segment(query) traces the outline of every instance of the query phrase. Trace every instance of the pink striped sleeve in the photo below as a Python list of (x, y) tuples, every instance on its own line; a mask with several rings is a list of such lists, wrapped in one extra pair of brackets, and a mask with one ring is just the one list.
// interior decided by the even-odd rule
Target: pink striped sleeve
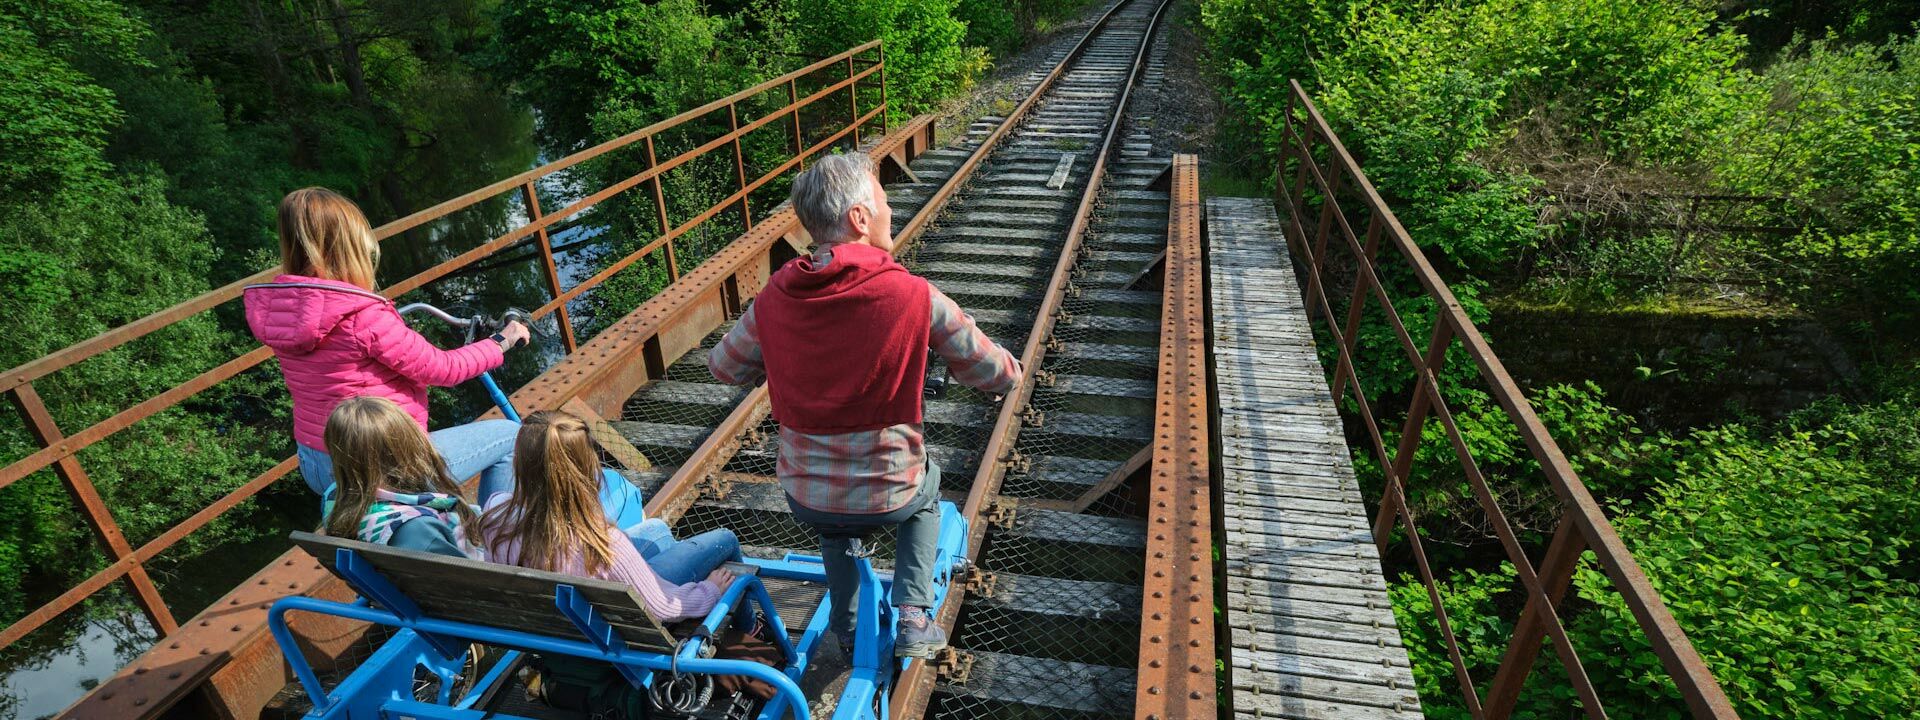
[(953, 378), (962, 384), (992, 393), (1005, 393), (1011, 391), (1022, 375), (1021, 364), (1010, 352), (994, 343), (957, 304), (929, 283), (930, 319), (930, 346), (946, 360)]
[(756, 382), (765, 376), (765, 369), (757, 333), (757, 322), (753, 308), (749, 307), (739, 320), (709, 353), (707, 366), (714, 377), (724, 383), (732, 385), (747, 385)]
[(715, 586), (703, 580), (676, 586), (668, 583), (653, 572), (626, 536), (616, 528), (610, 530), (614, 557), (614, 565), (602, 573), (604, 579), (622, 582), (632, 587), (639, 593), (647, 608), (659, 621), (666, 622), (688, 618), (704, 618), (717, 604), (720, 594)]

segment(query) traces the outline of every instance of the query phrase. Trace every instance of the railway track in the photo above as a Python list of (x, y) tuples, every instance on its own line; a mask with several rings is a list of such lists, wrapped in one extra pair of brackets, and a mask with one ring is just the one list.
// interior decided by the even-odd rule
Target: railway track
[[(904, 264), (954, 297), (995, 341), (1029, 362), (1027, 388), (1001, 400), (955, 385), (925, 404), (927, 451), (943, 469), (942, 494), (973, 513), (979, 574), (963, 605), (948, 613), (956, 655), (937, 678), (903, 678), (895, 709), (910, 717), (1132, 717), (1147, 542), (1143, 503), (1133, 489), (1112, 481), (1132, 473), (1152, 433), (1161, 309), (1160, 290), (1135, 288), (1167, 244), (1168, 192), (1149, 187), (1168, 170), (1169, 159), (1155, 156), (1144, 133), (1121, 137), (1127, 92), (1146, 73), (1146, 49), (1164, 3), (1159, 0), (1120, 2), (1008, 118), (986, 118), (953, 145), (926, 153), (911, 165), (913, 181), (889, 186)], [(728, 321), (627, 400), (614, 427), (657, 466), (630, 477), (651, 495), (689, 461), (719, 467), (671, 507), (678, 535), (731, 527), (752, 556), (818, 552), (816, 535), (792, 519), (775, 476), (777, 430), (758, 393), (715, 383), (705, 367), (706, 352), (732, 324)], [(731, 458), (694, 457), (715, 433), (736, 433)], [(820, 587), (771, 587), (795, 608), (818, 598)], [(891, 562), (891, 533), (877, 538), (877, 565)]]
[[(1134, 715), (1148, 542), (1144, 490), (1122, 482), (1142, 469), (1152, 434), (1159, 367), (1162, 293), (1151, 276), (1168, 237), (1169, 193), (1158, 182), (1169, 172), (1170, 158), (1156, 156), (1144, 131), (1125, 136), (1127, 100), (1135, 84), (1160, 80), (1146, 52), (1167, 0), (1120, 0), (1049, 72), (1029, 78), (1030, 94), (1007, 118), (983, 118), (947, 147), (925, 152), (912, 162), (905, 182), (888, 185), (901, 261), (959, 303), (995, 341), (1024, 360), (1028, 377), (1012, 395), (998, 399), (955, 384), (925, 402), (927, 452), (942, 468), (942, 496), (966, 508), (978, 570), (960, 602), (949, 601), (942, 614), (955, 648), (932, 673), (920, 662), (896, 683), (892, 717), (1122, 718)], [(730, 329), (742, 306), (625, 400), (611, 426), (653, 465), (627, 474), (681, 537), (723, 527), (736, 531), (748, 555), (766, 558), (818, 553), (818, 536), (792, 519), (777, 479), (778, 427), (768, 414), (765, 391), (718, 384), (706, 369), (706, 353)], [(765, 582), (797, 637), (824, 591), (823, 586), (767, 578)], [(819, 718), (831, 713), (843, 666), (821, 664), (803, 683)], [(526, 701), (517, 683), (508, 683), (482, 706), (528, 717), (572, 717)], [(308, 704), (291, 685), (270, 704), (269, 715), (297, 718)], [(876, 567), (891, 569), (891, 530), (874, 537)], [(929, 375), (945, 372), (936, 357)]]

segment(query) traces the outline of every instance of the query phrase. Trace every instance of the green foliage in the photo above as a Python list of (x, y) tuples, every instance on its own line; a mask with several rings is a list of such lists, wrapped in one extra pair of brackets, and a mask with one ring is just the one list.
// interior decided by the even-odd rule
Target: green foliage
[[(1910, 469), (1920, 458), (1920, 424), (1909, 398), (1859, 408), (1828, 402), (1802, 414), (1775, 436), (1737, 426), (1646, 440), (1577, 391), (1552, 389), (1541, 395), (1564, 397), (1535, 404), (1564, 447), (1593, 447), (1579, 436), (1599, 439), (1599, 452), (1569, 451), (1585, 478), (1636, 475), (1653, 488), (1644, 498), (1612, 487), (1614, 526), (1743, 717), (1905, 718), (1920, 710), (1920, 658), (1910, 651), (1920, 640), (1920, 530), (1911, 521), (1920, 511)], [(1683, 718), (1677, 691), (1611, 581), (1588, 557), (1575, 575), (1575, 599), (1561, 615), (1575, 647), (1612, 715)], [(1498, 574), (1464, 570), (1442, 578), (1441, 591), (1469, 671), (1484, 681), (1497, 667), (1521, 599), (1511, 566), (1502, 565)], [(1465, 717), (1425, 588), (1404, 576), (1390, 590), (1429, 717)], [(1574, 697), (1549, 649), (1544, 649), (1515, 718), (1561, 718)]]
[(89, 177), (105, 168), (97, 150), (122, 115), (109, 92), (95, 84), (74, 64), (84, 55), (130, 60), (136, 57), (132, 49), (149, 33), (144, 25), (122, 16), (112, 1), (70, 0), (22, 6), (0, 5), (0, 72), (0, 193), (10, 194), (55, 186)]
[[(1483, 669), (1497, 666), (1513, 629), (1513, 616), (1502, 612), (1501, 602), (1516, 594), (1517, 572), (1510, 563), (1502, 563), (1492, 572), (1465, 570), (1435, 583), (1454, 638), (1468, 669), (1484, 679)], [(1461, 704), (1443, 700), (1460, 695), (1460, 686), (1434, 608), (1431, 594), (1415, 575), (1403, 574), (1387, 588), (1402, 642), (1408, 653), (1425, 716), (1433, 720), (1465, 720), (1474, 716)]]
[(1837, 39), (1850, 43), (1876, 43), (1885, 41), (1889, 36), (1910, 33), (1915, 22), (1920, 20), (1920, 3), (1915, 0), (1744, 0), (1735, 6), (1743, 12), (1733, 19), (1740, 31), (1751, 39), (1756, 50), (1771, 53), (1790, 45), (1797, 36), (1821, 37), (1831, 34)]
[(551, 1), (504, 4), (500, 11), (500, 32), (495, 49), (496, 68), (543, 112), (543, 131), (557, 153), (577, 150), (597, 140), (610, 138), (718, 97), (753, 75), (753, 59), (747, 55), (739, 17), (709, 16), (696, 0), (666, 0), (658, 3), (635, 0), (602, 0), (585, 3)]
[(1289, 78), (1301, 81), (1421, 246), (1452, 263), (1483, 275), (1505, 268), (1552, 231), (1539, 222), (1540, 206), (1574, 178), (1560, 178), (1597, 162), (1685, 163), (1695, 160), (1713, 141), (1713, 130), (1738, 108), (1739, 36), (1714, 29), (1713, 15), (1689, 0), (1584, 0), (1572, 3), (1525, 0), (1434, 4), (1371, 0), (1215, 0), (1202, 7), (1212, 48), (1228, 81), (1228, 106), (1254, 122), (1250, 127), (1270, 154), (1280, 149)]
[(955, 17), (966, 25), (965, 43), (970, 46), (981, 47), (994, 54), (1004, 54), (1017, 48), (1023, 35), (1016, 23), (1016, 10), (1011, 4), (998, 0), (959, 0), (954, 11)]
[[(1583, 386), (1554, 385), (1529, 393), (1530, 404), (1577, 474), (1596, 492), (1626, 494), (1640, 490), (1646, 481), (1636, 473), (1646, 458), (1670, 452), (1662, 438), (1646, 439), (1631, 417), (1606, 403), (1602, 389), (1589, 382)], [(1560, 511), (1559, 499), (1522, 440), (1517, 426), (1485, 391), (1469, 386), (1452, 386), (1445, 392), (1455, 428), (1505, 515), (1524, 541), (1544, 541)], [(1465, 473), (1443, 422), (1430, 414), (1415, 450), (1405, 493), (1425, 535), (1464, 545), (1478, 544), (1493, 536), (1487, 515)], [(1385, 477), (1371, 453), (1356, 453), (1356, 471), (1370, 489), (1379, 487)], [(1384, 439), (1389, 450), (1398, 446), (1399, 433), (1387, 432)]]
[[(0, 238), (32, 239), (30, 244), (0, 246), (0, 302), (13, 310), (0, 319), (0, 332), (14, 339), (0, 353), (0, 365), (12, 367), (209, 289), (205, 279), (214, 255), (204, 226), (195, 213), (167, 203), (161, 178), (147, 174), (100, 178), (29, 205), (8, 204), (0, 210)], [(269, 442), (255, 429), (235, 426), (214, 416), (176, 410), (145, 421), (80, 455), (92, 479), (135, 543), (147, 538), (272, 465), (253, 452)], [(215, 365), (240, 351), (236, 338), (202, 314), (35, 384), (41, 395), (52, 399), (55, 418), (67, 429), (86, 427)], [(49, 575), (68, 584), (94, 568), (92, 540), (50, 473), (45, 472), (0, 492), (0, 504), (13, 519), (0, 530), (0, 561), (16, 563), (34, 572), (4, 574), (0, 584), (0, 616), (10, 617), (22, 610), (24, 581)], [(35, 448), (17, 425), (0, 432), (0, 463), (19, 459)], [(223, 521), (192, 537), (187, 553), (234, 537), (235, 524)]]
[[(1615, 521), (1621, 534), (1744, 717), (1904, 718), (1920, 711), (1920, 631), (1920, 583), (1916, 583), (1913, 550), (1920, 535), (1911, 522), (1920, 512), (1908, 465), (1894, 466), (1881, 454), (1890, 444), (1901, 446), (1911, 461), (1917, 425), (1909, 407), (1871, 409), (1842, 425), (1765, 438), (1739, 427), (1700, 432), (1643, 510)], [(1596, 607), (1574, 621), (1591, 671), (1598, 665), (1601, 695), (1628, 706), (1678, 697), (1600, 570), (1588, 567), (1575, 578), (1579, 595)], [(1859, 436), (1855, 428), (1871, 429), (1876, 436)]]
[(1842, 46), (1823, 41), (1789, 48), (1786, 57), (1751, 82), (1773, 100), (1726, 127), (1718, 171), (1724, 183), (1738, 191), (1786, 197), (1794, 211), (1785, 216), (1763, 213), (1755, 220), (1770, 224), (1793, 224), (1804, 217), (1805, 229), (1783, 242), (1774, 237), (1754, 237), (1743, 250), (1765, 260), (1765, 266), (1794, 297), (1809, 306), (1862, 319), (1880, 334), (1913, 323), (1920, 286), (1910, 281), (1920, 270), (1920, 39), (1910, 37), (1883, 45)]
[(887, 70), (890, 107), (896, 117), (905, 117), (930, 109), (937, 102), (970, 86), (975, 76), (986, 68), (988, 61), (985, 49), (966, 45), (967, 25), (955, 16), (960, 0), (791, 0), (796, 17), (794, 32), (801, 46), (813, 55), (828, 55), (878, 37), (883, 40), (887, 55)]

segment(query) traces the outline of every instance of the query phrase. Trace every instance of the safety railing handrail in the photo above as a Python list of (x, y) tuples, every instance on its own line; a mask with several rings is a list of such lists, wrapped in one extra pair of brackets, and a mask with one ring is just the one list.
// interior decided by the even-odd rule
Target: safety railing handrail
[[(1305, 300), (1310, 323), (1322, 321), (1338, 352), (1330, 383), (1334, 400), (1345, 401), (1349, 389), (1372, 451), (1384, 473), (1384, 489), (1372, 530), (1383, 557), (1400, 526), (1427, 591), (1463, 698), (1474, 718), (1508, 718), (1544, 641), (1548, 639), (1589, 717), (1605, 717), (1604, 707), (1566, 633), (1557, 610), (1583, 553), (1590, 550), (1621, 596), (1696, 718), (1737, 718), (1722, 689), (1497, 356), (1298, 82), (1292, 82), (1274, 195), (1288, 214), (1288, 243), (1306, 274)], [(1430, 415), (1438, 419), (1482, 510), (1519, 575), (1527, 600), (1483, 702), (1463, 659), (1405, 495), (1413, 458)], [(1460, 433), (1436, 375), (1456, 339), (1475, 364), (1479, 377), (1511, 421), (1563, 505), (1562, 518), (1538, 568), (1531, 563)], [(1390, 453), (1358, 374), (1355, 357), (1359, 324), (1368, 301), (1374, 300), (1416, 373), (1410, 405), (1395, 447)], [(1434, 326), (1425, 351), (1416, 346), (1375, 269), (1382, 240), (1392, 247), (1436, 307)], [(1327, 291), (1329, 241), (1343, 240), (1355, 273), (1344, 319), (1338, 319)], [(1367, 220), (1363, 233), (1357, 233), (1339, 201), (1343, 190), (1358, 196)], [(1318, 197), (1317, 228), (1308, 231), (1309, 189)], [(1297, 164), (1289, 187), (1286, 168)], [(1327, 160), (1315, 160), (1316, 148)]]
[[(577, 346), (566, 304), (638, 261), (662, 253), (671, 281), (680, 275), (673, 241), (723, 212), (738, 207), (745, 228), (754, 225), (750, 194), (846, 137), (859, 144), (861, 128), (877, 120), (883, 135), (888, 131), (884, 49), (876, 39), (589, 148), (476, 189), (374, 228), (376, 238), (383, 240), (509, 193), (519, 192), (525, 205), (526, 223), (380, 290), (384, 296), (395, 299), (531, 239), (537, 247), (551, 299), (531, 314), (535, 319), (557, 314), (563, 349), (570, 354)], [(266, 361), (273, 353), (259, 346), (75, 433), (63, 434), (34, 387), (34, 381), (239, 298), (245, 286), (270, 279), (279, 270), (270, 268), (0, 373), (0, 394), (7, 395), (42, 449), (0, 468), (0, 490), (37, 472), (53, 468), (113, 563), (0, 630), (0, 648), (5, 648), (117, 581), (128, 580), (136, 603), (162, 637), (176, 631), (177, 623), (143, 565), (298, 467), (295, 458), (285, 459), (139, 547), (132, 547), (79, 461), (82, 450)], [(571, 288), (562, 288), (548, 229), (614, 196), (648, 184), (659, 235)], [(725, 150), (732, 152), (738, 189), (697, 215), (677, 224), (669, 217), (662, 175), (706, 154)], [(645, 151), (646, 168), (550, 213), (541, 213), (536, 182), (608, 153), (637, 146)], [(790, 120), (791, 142), (786, 160), (750, 179), (741, 142), (749, 133)], [(655, 137), (725, 109), (730, 130), (661, 162), (656, 156)], [(843, 118), (812, 128), (827, 138), (808, 145), (800, 111), (844, 91), (849, 101)], [(787, 96), (782, 106), (742, 122), (740, 105), (784, 86)], [(859, 83), (875, 75), (880, 101), (862, 110)], [(804, 97), (799, 94), (801, 81), (821, 85)], [(830, 69), (837, 71), (823, 79), (812, 76)]]

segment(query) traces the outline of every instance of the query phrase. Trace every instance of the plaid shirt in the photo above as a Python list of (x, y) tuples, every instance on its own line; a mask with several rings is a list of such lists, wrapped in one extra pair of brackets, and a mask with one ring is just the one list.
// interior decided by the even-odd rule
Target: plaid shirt
[[(781, 428), (777, 475), (786, 493), (803, 506), (823, 512), (856, 515), (886, 513), (901, 507), (917, 495), (926, 467), (925, 443), (921, 423), (903, 423), (871, 431), (818, 435)], [(930, 321), (929, 346), (947, 361), (954, 381), (992, 393), (1009, 393), (1023, 373), (1019, 361), (987, 337), (957, 304), (929, 283)], [(751, 307), (708, 355), (708, 368), (720, 382), (738, 385), (752, 384), (766, 377), (755, 316)], [(816, 252), (816, 262), (823, 265), (831, 260), (830, 250)]]

